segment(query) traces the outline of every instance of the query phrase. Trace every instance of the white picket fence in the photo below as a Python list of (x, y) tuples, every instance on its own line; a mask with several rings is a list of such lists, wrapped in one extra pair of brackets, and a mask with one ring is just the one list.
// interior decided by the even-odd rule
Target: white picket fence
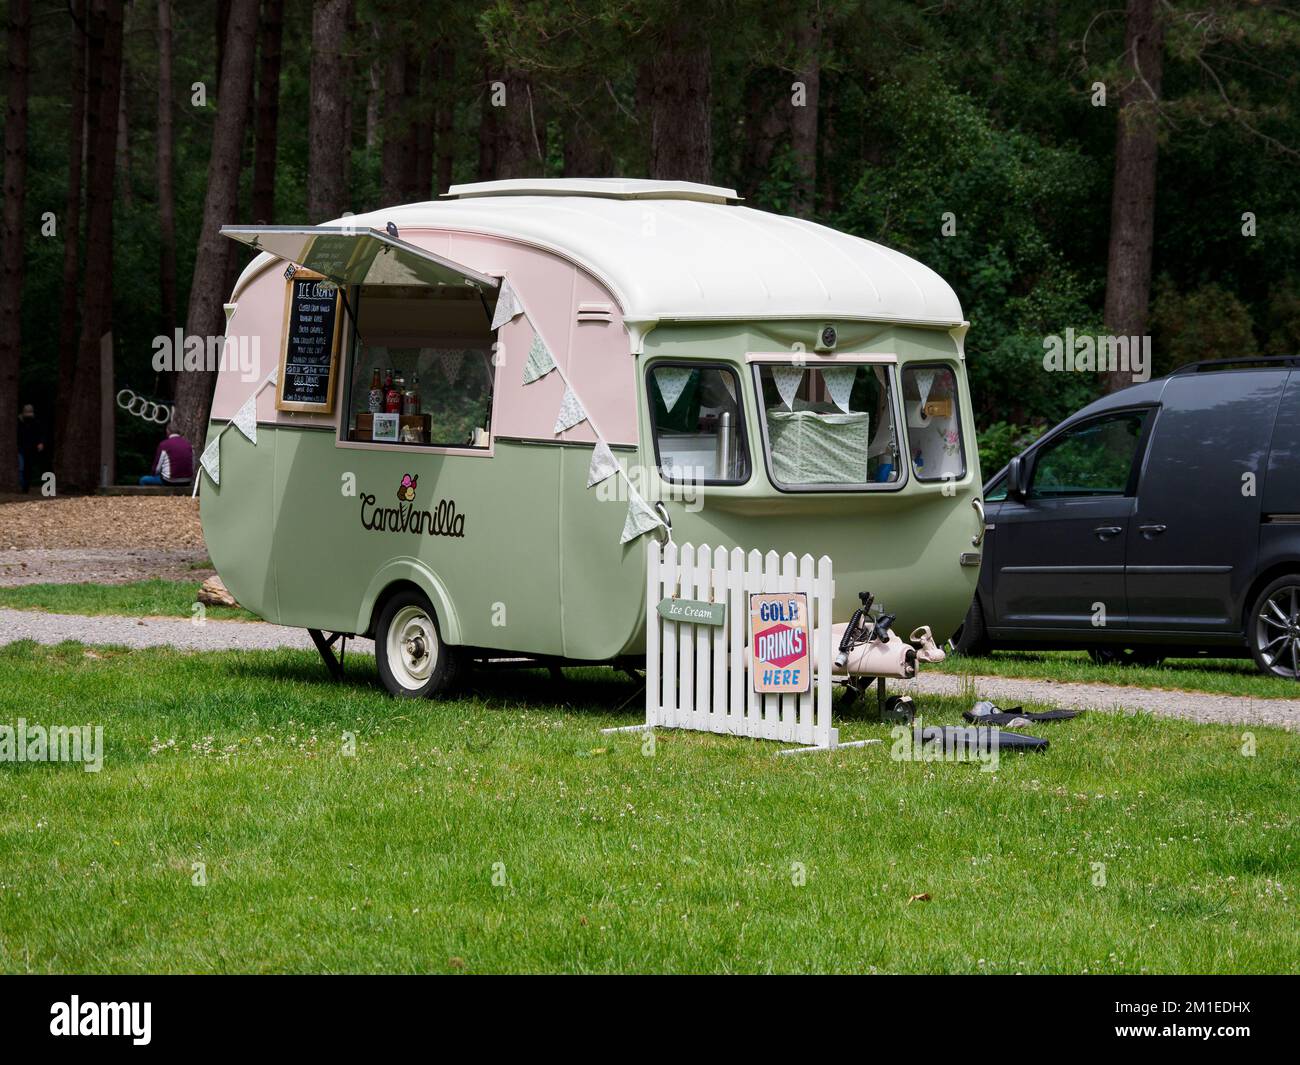
[[(831, 558), (768, 552), (733, 550), (651, 541), (647, 547), (646, 727), (680, 728), (806, 744), (816, 748), (836, 747), (838, 736), (831, 723), (831, 636), (833, 589)], [(763, 592), (807, 592), (812, 639), (813, 682), (809, 692), (795, 695), (755, 694), (748, 675), (745, 650), (749, 620), (749, 594)], [(699, 625), (665, 619), (657, 612), (658, 603), (668, 597), (726, 603), (725, 622), (722, 626)]]

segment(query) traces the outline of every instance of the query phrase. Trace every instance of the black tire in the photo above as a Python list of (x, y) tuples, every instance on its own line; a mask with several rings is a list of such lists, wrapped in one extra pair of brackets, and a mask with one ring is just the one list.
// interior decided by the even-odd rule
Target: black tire
[(403, 589), (392, 595), (384, 604), (375, 625), (375, 652), (379, 675), (389, 693), (400, 698), (426, 698), (441, 694), (453, 685), (459, 672), (460, 650), (449, 646), (442, 640), (433, 608), (424, 594), (416, 589)]
[(982, 608), (978, 595), (976, 594), (961, 625), (949, 641), (953, 648), (955, 654), (967, 657), (981, 657), (987, 655), (992, 648), (988, 638)]
[(1166, 657), (1153, 648), (1143, 647), (1134, 647), (1130, 648), (1120, 645), (1089, 648), (1088, 653), (1091, 660), (1099, 666), (1119, 665), (1126, 666), (1145, 666), (1152, 667), (1160, 665)]
[(1300, 574), (1288, 574), (1274, 580), (1261, 591), (1246, 619), (1246, 634), (1252, 655), (1259, 670), (1267, 675), (1300, 681)]

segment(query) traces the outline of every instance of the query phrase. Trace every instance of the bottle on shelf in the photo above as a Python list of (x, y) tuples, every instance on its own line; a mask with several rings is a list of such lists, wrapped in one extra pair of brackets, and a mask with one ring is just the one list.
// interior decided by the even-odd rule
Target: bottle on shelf
[(379, 367), (374, 367), (369, 391), (367, 408), (370, 413), (381, 413), (384, 409), (384, 392)]
[(385, 384), (385, 413), (401, 413), (401, 393), (397, 390), (394, 380), (394, 370), (390, 367), (387, 372)]
[(403, 403), (403, 414), (416, 415), (421, 414), (421, 402), (418, 370), (413, 375), (411, 387), (404, 392)]

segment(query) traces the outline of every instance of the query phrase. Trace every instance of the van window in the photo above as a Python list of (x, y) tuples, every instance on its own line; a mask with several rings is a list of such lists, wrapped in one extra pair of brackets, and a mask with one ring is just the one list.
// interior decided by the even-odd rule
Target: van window
[(730, 367), (661, 362), (650, 369), (646, 381), (657, 464), (664, 479), (691, 483), (739, 484), (749, 480), (750, 468), (738, 378)]
[(902, 371), (902, 397), (912, 467), (918, 479), (923, 481), (954, 480), (964, 477), (966, 470), (955, 374), (950, 368), (940, 365), (910, 365)]
[(354, 288), (357, 323), (349, 374), (346, 438), (351, 441), (479, 449), (488, 447), (495, 369), (489, 311), (476, 290), (467, 286), (383, 286)]
[(1127, 492), (1134, 461), (1148, 410), (1122, 412), (1097, 419), (1069, 429), (1040, 448), (1035, 460), (1029, 497), (1040, 499), (1086, 496), (1123, 495)]
[(765, 449), (770, 478), (777, 487), (791, 490), (862, 489), (901, 484), (891, 366), (875, 364), (844, 364), (821, 366), (763, 363), (755, 366), (761, 408)]

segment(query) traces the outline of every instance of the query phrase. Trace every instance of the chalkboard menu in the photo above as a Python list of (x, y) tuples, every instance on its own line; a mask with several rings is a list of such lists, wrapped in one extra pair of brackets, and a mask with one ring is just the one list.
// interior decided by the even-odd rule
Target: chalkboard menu
[(277, 407), (282, 410), (314, 412), (329, 414), (333, 412), (335, 375), (337, 365), (341, 319), (339, 289), (319, 275), (300, 269), (289, 279), (286, 297), (284, 339), (278, 376)]

